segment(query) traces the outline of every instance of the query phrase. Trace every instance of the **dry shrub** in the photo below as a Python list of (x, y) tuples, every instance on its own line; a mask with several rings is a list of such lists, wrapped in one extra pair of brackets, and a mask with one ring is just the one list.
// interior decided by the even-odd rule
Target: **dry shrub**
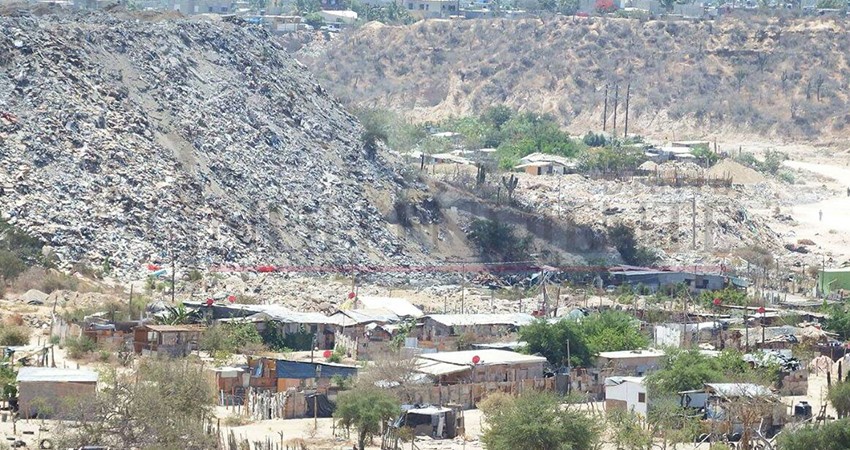
[(54, 270), (49, 270), (39, 267), (31, 267), (18, 276), (12, 284), (12, 290), (19, 292), (25, 292), (33, 289), (48, 293), (60, 290), (69, 290), (73, 291), (77, 290), (79, 286), (79, 282), (75, 277), (66, 275)]
[(23, 318), (20, 314), (14, 313), (9, 315), (8, 315), (3, 318), (3, 324), (7, 326), (23, 326), (24, 322)]
[(505, 409), (507, 406), (512, 404), (515, 399), (513, 395), (499, 391), (496, 391), (488, 394), (477, 404), (478, 408), (487, 416), (494, 414)]
[(17, 346), (28, 345), (30, 338), (30, 333), (27, 328), (20, 326), (5, 326), (0, 329), (0, 346)]

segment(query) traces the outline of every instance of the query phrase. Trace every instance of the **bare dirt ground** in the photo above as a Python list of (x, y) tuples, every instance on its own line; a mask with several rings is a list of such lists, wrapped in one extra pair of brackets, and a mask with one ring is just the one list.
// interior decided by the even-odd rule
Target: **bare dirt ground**
[(826, 178), (823, 183), (825, 190), (838, 191), (835, 195), (823, 200), (813, 203), (804, 203), (793, 206), (789, 212), (798, 224), (790, 228), (795, 232), (808, 235), (816, 243), (818, 248), (826, 258), (830, 258), (834, 264), (846, 261), (850, 255), (850, 236), (847, 232), (850, 228), (850, 195), (847, 195), (850, 188), (850, 167), (844, 166), (829, 162), (816, 162), (786, 161), (785, 165), (795, 169), (816, 174)]

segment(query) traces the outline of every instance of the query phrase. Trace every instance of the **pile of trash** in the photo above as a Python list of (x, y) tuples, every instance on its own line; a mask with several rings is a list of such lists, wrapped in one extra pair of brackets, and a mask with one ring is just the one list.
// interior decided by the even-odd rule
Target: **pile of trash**
[(184, 20), (135, 20), (131, 15), (65, 14), (0, 18), (0, 181), (0, 209), (3, 219), (48, 242), (64, 266), (84, 259), (97, 266), (106, 263), (119, 275), (139, 270), (144, 262), (168, 259), (175, 253), (183, 264), (281, 264), (342, 265), (380, 262), (411, 263), (404, 241), (389, 231), (376, 204), (392, 196), (404, 181), (392, 161), (362, 143), (363, 129), (265, 30), (232, 24)]

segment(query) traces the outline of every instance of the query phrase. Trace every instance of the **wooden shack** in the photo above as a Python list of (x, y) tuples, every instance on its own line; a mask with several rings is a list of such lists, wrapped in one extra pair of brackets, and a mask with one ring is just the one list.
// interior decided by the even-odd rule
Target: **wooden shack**
[(176, 356), (185, 356), (198, 348), (198, 343), (205, 327), (197, 325), (159, 325), (145, 324), (135, 328), (134, 333), (134, 351), (139, 354), (146, 354)]

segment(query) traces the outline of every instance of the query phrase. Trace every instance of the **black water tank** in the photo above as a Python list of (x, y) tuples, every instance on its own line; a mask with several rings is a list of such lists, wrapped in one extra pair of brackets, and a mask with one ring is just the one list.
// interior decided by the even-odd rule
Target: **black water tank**
[(812, 417), (812, 406), (805, 401), (800, 401), (794, 408), (794, 417), (797, 418), (807, 419)]

